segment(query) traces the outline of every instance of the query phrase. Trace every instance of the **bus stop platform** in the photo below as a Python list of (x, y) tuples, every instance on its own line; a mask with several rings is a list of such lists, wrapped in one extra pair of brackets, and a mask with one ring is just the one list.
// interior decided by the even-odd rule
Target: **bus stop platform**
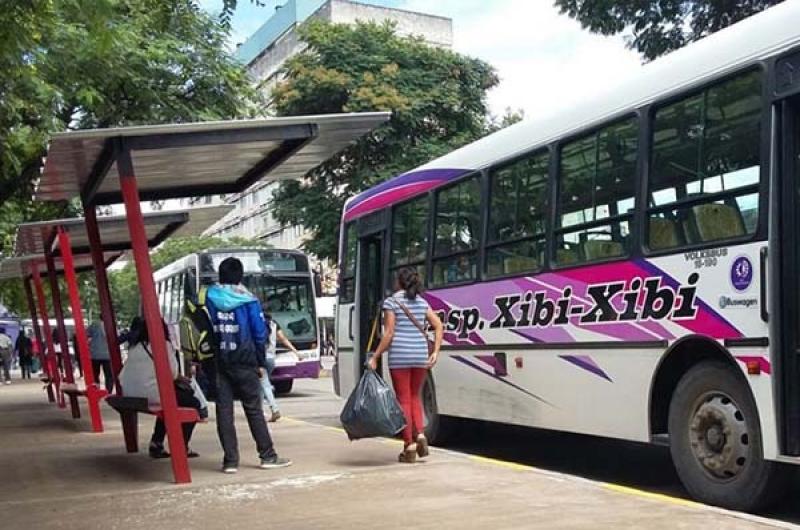
[[(237, 423), (242, 461), (237, 475), (220, 473), (221, 454), (212, 411), (209, 423), (197, 425), (191, 445), (201, 456), (192, 462), (193, 484), (172, 484), (169, 460), (153, 460), (144, 453), (125, 454), (118, 415), (106, 405), (102, 409), (107, 428), (103, 434), (92, 434), (87, 422), (76, 421), (43, 399), (40, 384), (36, 379), (0, 387), (0, 510), (3, 529), (88, 529), (279, 528), (283, 530), (319, 528), (341, 529), (374, 528), (462, 529), (475, 528), (765, 528), (791, 525), (753, 516), (725, 511), (682, 500), (634, 495), (622, 488), (518, 465), (437, 449), (425, 461), (412, 465), (395, 463), (401, 444), (393, 440), (364, 440), (350, 443), (341, 429), (291, 417), (313, 418), (320, 409), (340, 406), (337, 402), (295, 404), (289, 399), (283, 407), (286, 418), (269, 426), (279, 453), (294, 460), (293, 467), (261, 471), (242, 411), (237, 409)], [(140, 443), (145, 447), (153, 425), (143, 420), (140, 430)]]

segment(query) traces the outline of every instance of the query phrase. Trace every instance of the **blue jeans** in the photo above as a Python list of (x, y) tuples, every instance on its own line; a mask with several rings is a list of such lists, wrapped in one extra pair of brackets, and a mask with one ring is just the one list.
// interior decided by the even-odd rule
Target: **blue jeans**
[(261, 379), (261, 384), (265, 403), (269, 406), (272, 411), (277, 411), (279, 410), (277, 402), (274, 395), (274, 389), (269, 378), (275, 367), (275, 359), (271, 357), (267, 357), (266, 361), (267, 363), (267, 376)]

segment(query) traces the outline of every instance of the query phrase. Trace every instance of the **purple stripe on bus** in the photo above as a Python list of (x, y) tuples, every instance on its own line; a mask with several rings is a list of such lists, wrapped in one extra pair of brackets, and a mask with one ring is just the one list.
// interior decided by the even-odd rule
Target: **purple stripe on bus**
[(422, 181), (431, 180), (446, 181), (451, 180), (465, 174), (472, 170), (464, 169), (453, 169), (431, 169), (408, 172), (390, 179), (371, 188), (359, 194), (351, 201), (346, 205), (346, 211), (350, 210), (366, 200), (382, 192), (401, 186)]
[(421, 194), (440, 185), (441, 181), (432, 180), (409, 184), (385, 191), (365, 201), (351, 209), (345, 212), (344, 217), (345, 222), (360, 216), (365, 215), (374, 211), (386, 208), (405, 199)]
[[(699, 310), (708, 314), (708, 316), (715, 320), (720, 324), (729, 327), (734, 334), (734, 337), (716, 337), (719, 338), (732, 338), (741, 337), (742, 333), (735, 326), (716, 311), (704, 301), (698, 297), (696, 300)], [(643, 259), (637, 259), (632, 261), (641, 268), (647, 271), (652, 275), (661, 276), (664, 283), (677, 290), (680, 285), (678, 281), (661, 269), (655, 266), (654, 264)], [(685, 327), (687, 327), (681, 322), (675, 322)]]
[(554, 405), (543, 398), (519, 386), (504, 378), (497, 376), (492, 372), (478, 365), (472, 361), (460, 355), (453, 355), (451, 358), (497, 380), (541, 402), (554, 407)]
[(591, 373), (607, 380), (613, 383), (612, 379), (607, 374), (589, 355), (559, 355), (560, 358)]

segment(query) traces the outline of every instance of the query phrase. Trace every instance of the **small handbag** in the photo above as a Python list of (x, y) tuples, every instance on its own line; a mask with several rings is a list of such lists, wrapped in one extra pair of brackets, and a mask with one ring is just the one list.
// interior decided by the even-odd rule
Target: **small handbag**
[(395, 298), (392, 299), (401, 307), (407, 318), (411, 321), (420, 332), (426, 340), (427, 346), (428, 355), (430, 355), (434, 352), (435, 348), (435, 342), (431, 340), (428, 334), (418, 320), (414, 316), (405, 304), (404, 304)]

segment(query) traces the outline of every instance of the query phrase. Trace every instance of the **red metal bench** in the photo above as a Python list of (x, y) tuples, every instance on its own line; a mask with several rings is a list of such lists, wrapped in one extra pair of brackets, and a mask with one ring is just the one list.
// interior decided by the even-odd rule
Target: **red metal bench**
[[(138, 413), (154, 415), (159, 418), (163, 419), (163, 411), (161, 407), (149, 405), (147, 398), (121, 396), (117, 395), (108, 395), (105, 400), (110, 406), (120, 414), (127, 452), (131, 453), (138, 452)], [(201, 422), (198, 411), (190, 407), (178, 407), (178, 418), (180, 423), (196, 423)]]
[(95, 385), (81, 389), (76, 384), (68, 383), (62, 383), (60, 386), (60, 391), (69, 397), (71, 407), (72, 417), (76, 419), (80, 418), (80, 409), (78, 405), (77, 397), (86, 397), (89, 403), (90, 410), (96, 406), (99, 408), (99, 403), (108, 393), (104, 388), (100, 388)]

